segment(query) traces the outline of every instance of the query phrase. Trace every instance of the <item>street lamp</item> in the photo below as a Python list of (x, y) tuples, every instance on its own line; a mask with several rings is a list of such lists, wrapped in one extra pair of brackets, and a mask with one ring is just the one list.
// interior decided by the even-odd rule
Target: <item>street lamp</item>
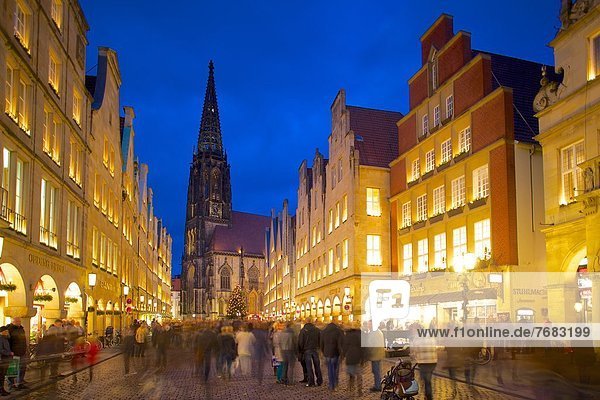
[(92, 290), (96, 286), (97, 276), (95, 273), (89, 273), (88, 276), (88, 284)]
[(577, 313), (580, 313), (582, 311), (583, 307), (583, 306), (582, 302), (577, 302), (574, 304), (574, 308)]

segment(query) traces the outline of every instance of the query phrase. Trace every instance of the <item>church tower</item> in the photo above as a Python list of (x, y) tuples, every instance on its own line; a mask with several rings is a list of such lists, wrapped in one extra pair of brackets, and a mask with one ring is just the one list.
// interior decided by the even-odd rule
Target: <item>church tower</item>
[(231, 224), (232, 203), (230, 177), (230, 167), (223, 147), (214, 75), (214, 65), (210, 60), (208, 77), (197, 145), (190, 167), (186, 213), (185, 240), (184, 252), (182, 260), (182, 302), (184, 315), (195, 314), (201, 315), (206, 312), (205, 305), (211, 292), (206, 289), (212, 285), (210, 281), (212, 275), (210, 261), (205, 256), (215, 227), (220, 225), (227, 226)]

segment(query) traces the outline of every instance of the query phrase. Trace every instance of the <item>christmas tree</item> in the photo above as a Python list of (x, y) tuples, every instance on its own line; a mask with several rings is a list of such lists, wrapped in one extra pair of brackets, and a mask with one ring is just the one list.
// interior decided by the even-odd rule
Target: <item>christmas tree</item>
[(247, 301), (246, 294), (243, 288), (238, 285), (234, 289), (229, 299), (227, 310), (227, 314), (229, 318), (244, 318), (247, 314)]

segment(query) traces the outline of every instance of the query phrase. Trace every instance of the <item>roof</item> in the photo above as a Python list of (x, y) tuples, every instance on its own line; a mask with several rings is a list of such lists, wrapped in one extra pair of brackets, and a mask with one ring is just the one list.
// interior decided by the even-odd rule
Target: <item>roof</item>
[(390, 163), (399, 155), (398, 142), (398, 132), (396, 123), (404, 116), (399, 112), (389, 111), (366, 108), (349, 105), (345, 107), (349, 110), (350, 116), (350, 129), (355, 133), (355, 147), (359, 150), (360, 164), (363, 165), (388, 168)]
[(181, 291), (181, 278), (179, 277), (173, 277), (172, 280), (172, 291)]
[(261, 215), (236, 211), (232, 211), (231, 222), (231, 226), (216, 226), (213, 234), (209, 251), (222, 252), (238, 252), (242, 247), (245, 254), (264, 255), (264, 249), (265, 231), (270, 225), (270, 217)]
[[(492, 88), (495, 89), (501, 86), (512, 88), (513, 92), (514, 122), (515, 140), (530, 142), (535, 142), (533, 137), (539, 133), (538, 120), (535, 116), (533, 108), (534, 99), (538, 92), (540, 87), (541, 69), (544, 64), (507, 56), (481, 51), (473, 50), (474, 54), (481, 53), (490, 55), (492, 71), (493, 75), (492, 80)], [(547, 68), (548, 72), (554, 68)]]

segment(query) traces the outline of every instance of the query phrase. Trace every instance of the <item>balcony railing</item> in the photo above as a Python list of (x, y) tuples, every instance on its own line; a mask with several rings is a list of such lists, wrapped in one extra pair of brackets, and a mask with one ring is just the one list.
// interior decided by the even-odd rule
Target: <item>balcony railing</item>
[(6, 221), (10, 222), (9, 219), (8, 196), (8, 192), (5, 188), (0, 188), (0, 218)]
[(40, 229), (40, 243), (44, 244), (52, 248), (57, 249), (57, 235), (49, 230), (41, 226)]

